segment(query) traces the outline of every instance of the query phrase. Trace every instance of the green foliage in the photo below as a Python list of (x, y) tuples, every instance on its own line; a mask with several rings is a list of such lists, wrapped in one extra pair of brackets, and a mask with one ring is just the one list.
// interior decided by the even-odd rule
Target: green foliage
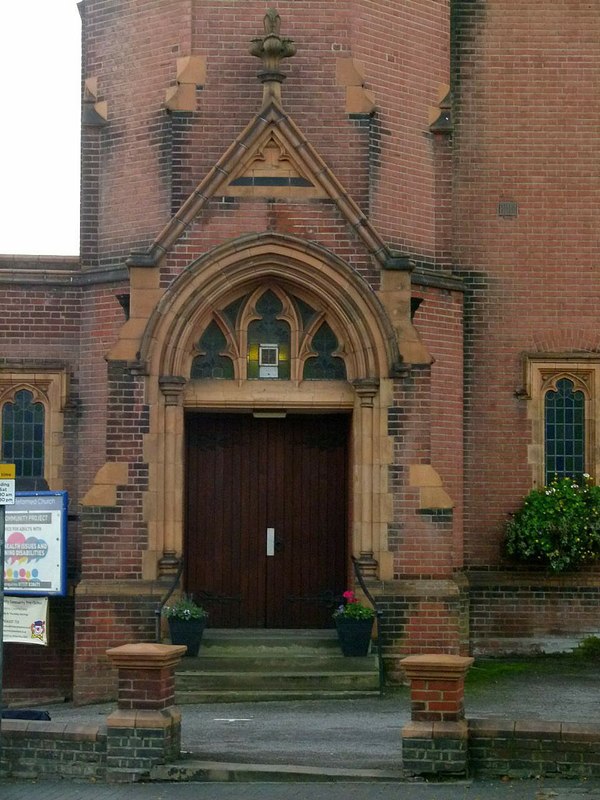
[(574, 651), (575, 655), (579, 656), (588, 661), (600, 662), (600, 637), (593, 635), (583, 638)]
[(546, 564), (551, 572), (559, 573), (575, 569), (600, 557), (600, 487), (594, 485), (589, 475), (584, 475), (581, 480), (570, 478), (555, 479), (547, 486), (533, 490), (525, 497), (523, 505), (508, 521), (506, 532), (506, 550), (508, 555), (520, 561)]
[(358, 600), (353, 591), (347, 591), (343, 593), (344, 603), (337, 608), (333, 615), (333, 619), (350, 619), (357, 620), (370, 619), (374, 618), (375, 613), (372, 608), (364, 605)]
[(196, 603), (191, 596), (183, 595), (171, 605), (165, 605), (162, 609), (162, 615), (167, 618), (171, 618), (183, 620), (202, 619), (208, 616), (208, 612)]

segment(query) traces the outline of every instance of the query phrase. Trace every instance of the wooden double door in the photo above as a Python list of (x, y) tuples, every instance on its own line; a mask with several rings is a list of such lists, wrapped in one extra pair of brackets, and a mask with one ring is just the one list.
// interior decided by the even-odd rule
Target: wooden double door
[(185, 587), (209, 609), (211, 627), (313, 628), (330, 626), (334, 604), (344, 590), (347, 578), (348, 482), (348, 414), (290, 415), (284, 418), (256, 418), (248, 414), (191, 414), (186, 417), (186, 524)]

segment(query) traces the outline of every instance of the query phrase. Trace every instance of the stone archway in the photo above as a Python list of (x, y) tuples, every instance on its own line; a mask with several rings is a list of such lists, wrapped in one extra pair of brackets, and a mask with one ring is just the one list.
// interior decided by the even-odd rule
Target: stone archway
[[(150, 409), (150, 432), (147, 437), (151, 480), (146, 502), (149, 531), (149, 558), (154, 553), (160, 575), (174, 571), (183, 552), (184, 416), (186, 410), (220, 411), (229, 410), (284, 409), (296, 413), (331, 411), (351, 411), (350, 456), (350, 504), (351, 552), (360, 560), (367, 575), (390, 578), (391, 560), (387, 550), (387, 527), (389, 511), (387, 468), (392, 456), (387, 437), (387, 408), (391, 402), (391, 378), (400, 363), (395, 335), (380, 301), (365, 282), (345, 262), (313, 243), (273, 233), (234, 241), (207, 254), (190, 265), (171, 285), (149, 318), (140, 346), (140, 360), (148, 366), (147, 386)], [(343, 345), (348, 381), (217, 381), (189, 381), (195, 341), (216, 307), (222, 306), (228, 299), (261, 284), (285, 287), (321, 305)]]

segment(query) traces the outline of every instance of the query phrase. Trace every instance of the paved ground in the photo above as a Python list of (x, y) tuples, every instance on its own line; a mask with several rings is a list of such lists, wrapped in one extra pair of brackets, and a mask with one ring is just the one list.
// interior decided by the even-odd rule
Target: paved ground
[[(399, 769), (400, 730), (409, 718), (409, 694), (406, 688), (380, 699), (336, 701), (302, 701), (278, 703), (183, 705), (183, 747), (202, 759), (263, 763), (382, 769)], [(600, 782), (572, 781), (557, 782), (519, 781), (481, 781), (431, 785), (420, 783), (226, 783), (164, 784), (124, 786), (44, 782), (0, 782), (0, 800), (186, 800), (292, 800), (308, 798), (318, 800), (498, 800), (600, 800)], [(466, 694), (466, 716), (585, 722), (600, 722), (600, 669), (587, 666), (574, 672), (511, 674), (468, 687)], [(46, 707), (54, 721), (100, 723), (114, 709), (114, 703), (77, 708), (68, 704)]]
[(63, 783), (0, 782), (0, 797), (4, 800), (308, 800), (600, 800), (600, 784), (575, 781), (550, 782), (528, 781), (501, 782), (495, 781), (458, 782), (441, 784), (394, 784), (321, 783), (283, 784), (279, 783), (223, 784), (176, 784), (115, 786)]
[[(399, 769), (400, 730), (410, 717), (409, 693), (407, 688), (380, 699), (273, 702), (258, 703), (191, 705), (182, 706), (182, 749), (195, 753), (203, 759), (280, 764), (314, 765), (336, 767)], [(465, 702), (467, 717), (501, 717), (515, 719), (543, 719), (551, 721), (600, 722), (600, 671), (595, 667), (585, 667), (572, 674), (519, 674), (500, 676), (497, 680), (468, 688)], [(114, 704), (77, 708), (67, 704), (48, 707), (53, 721), (92, 722), (100, 723), (114, 709)]]

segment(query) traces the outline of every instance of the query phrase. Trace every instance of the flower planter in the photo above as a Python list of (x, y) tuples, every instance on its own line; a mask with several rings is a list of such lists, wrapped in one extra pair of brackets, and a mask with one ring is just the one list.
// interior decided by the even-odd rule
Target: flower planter
[(367, 656), (369, 652), (373, 623), (374, 619), (352, 619), (336, 618), (335, 622), (338, 638), (343, 656)]
[(185, 620), (174, 618), (168, 618), (168, 623), (171, 642), (175, 645), (183, 645), (187, 646), (187, 651), (186, 656), (197, 656), (206, 624), (206, 618)]

